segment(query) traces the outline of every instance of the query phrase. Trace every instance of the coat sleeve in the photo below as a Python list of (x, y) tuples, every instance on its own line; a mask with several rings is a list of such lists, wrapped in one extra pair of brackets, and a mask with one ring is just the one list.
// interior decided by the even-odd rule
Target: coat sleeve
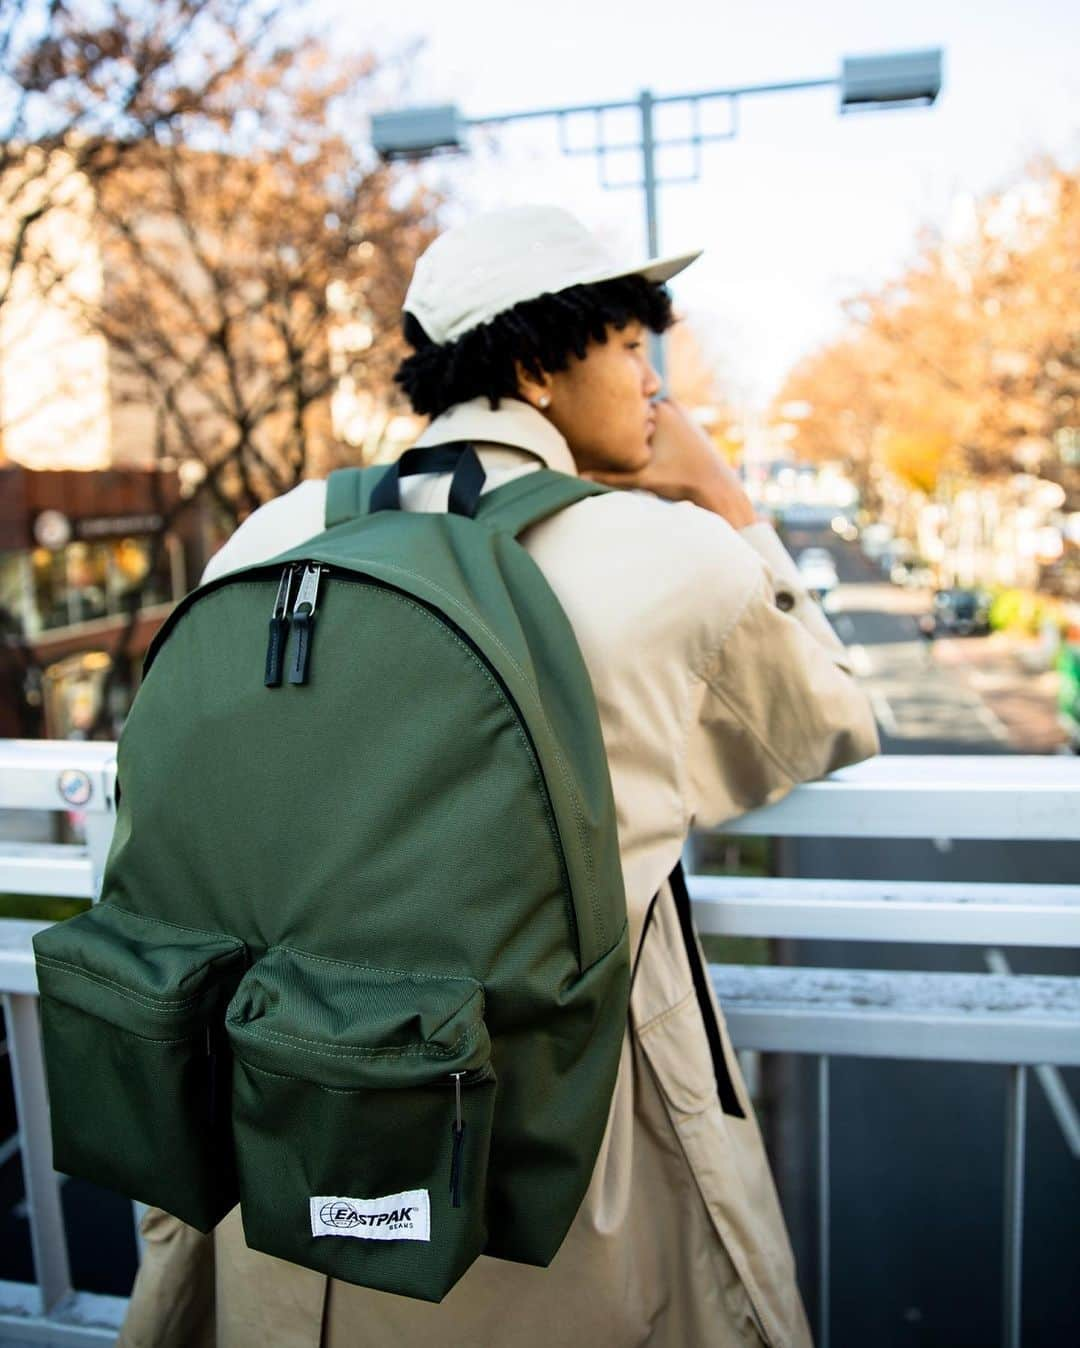
[(759, 564), (751, 569), (745, 598), (724, 631), (713, 634), (694, 673), (693, 705), (688, 735), (688, 796), (692, 826), (711, 828), (748, 810), (777, 801), (795, 786), (874, 755), (880, 748), (870, 701), (853, 679), (849, 655), (820, 608), (801, 583), (796, 566), (769, 525), (757, 524), (741, 531), (743, 542), (754, 551)]

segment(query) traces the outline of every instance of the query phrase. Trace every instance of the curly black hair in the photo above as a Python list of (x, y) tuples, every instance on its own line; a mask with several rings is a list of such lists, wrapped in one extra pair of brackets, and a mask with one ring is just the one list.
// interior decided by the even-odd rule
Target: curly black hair
[(534, 377), (567, 369), (571, 354), (583, 360), (589, 342), (605, 343), (609, 324), (620, 330), (635, 319), (657, 334), (666, 331), (675, 321), (671, 298), (665, 286), (635, 275), (597, 283), (578, 285), (521, 302), (449, 343), (435, 343), (412, 314), (404, 314), (403, 333), (414, 353), (403, 360), (394, 377), (419, 415), (437, 416), (455, 404), (481, 396), (487, 396), (494, 411), (502, 398), (518, 395), (516, 360)]

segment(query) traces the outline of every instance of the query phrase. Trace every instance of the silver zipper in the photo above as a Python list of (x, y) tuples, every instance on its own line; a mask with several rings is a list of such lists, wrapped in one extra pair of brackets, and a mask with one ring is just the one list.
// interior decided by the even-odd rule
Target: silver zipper
[(305, 568), (297, 594), (292, 614), (294, 621), (299, 616), (314, 617), (322, 567), (309, 565)]

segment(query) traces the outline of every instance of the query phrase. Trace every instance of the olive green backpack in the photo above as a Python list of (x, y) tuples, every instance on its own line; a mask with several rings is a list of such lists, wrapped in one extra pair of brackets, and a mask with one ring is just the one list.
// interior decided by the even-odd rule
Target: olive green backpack
[[(219, 577), (188, 594), (155, 637), (119, 747), (117, 820), (100, 903), (35, 938), (56, 1167), (160, 1207), (207, 1232), (239, 1201), (249, 1246), (363, 1286), (439, 1301), (481, 1253), (545, 1267), (555, 1255), (587, 1189), (606, 1122), (626, 1019), (629, 972), (625, 904), (610, 781), (593, 690), (567, 617), (516, 534), (602, 487), (543, 468), (480, 495), (484, 474), (471, 445), (411, 451), (389, 469), (342, 470), (328, 480), (326, 532), (270, 561)], [(448, 513), (400, 510), (399, 476), (454, 468)]]

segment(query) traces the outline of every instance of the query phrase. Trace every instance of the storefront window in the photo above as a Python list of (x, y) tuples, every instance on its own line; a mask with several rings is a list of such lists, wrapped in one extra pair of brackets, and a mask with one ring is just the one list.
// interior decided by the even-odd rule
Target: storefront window
[(22, 617), (28, 600), (26, 557), (24, 553), (7, 552), (0, 554), (0, 621), (7, 615), (7, 621), (13, 621), (18, 627), (22, 627)]
[(41, 631), (123, 614), (126, 610), (125, 596), (141, 586), (140, 608), (167, 602), (172, 598), (168, 552), (163, 548), (157, 569), (150, 574), (152, 552), (149, 538), (126, 537), (92, 542), (76, 541), (57, 551), (37, 547), (31, 555), (34, 599)]
[(107, 598), (109, 577), (108, 556), (102, 545), (91, 545), (84, 543), (72, 543), (62, 552), (65, 571), (61, 601), (67, 612), (68, 623), (80, 623), (107, 616), (108, 610)]
[(45, 672), (43, 683), (46, 733), (49, 738), (86, 739), (98, 716), (105, 691), (106, 676), (110, 666), (110, 657), (105, 651), (91, 651), (77, 654), (54, 663)]

